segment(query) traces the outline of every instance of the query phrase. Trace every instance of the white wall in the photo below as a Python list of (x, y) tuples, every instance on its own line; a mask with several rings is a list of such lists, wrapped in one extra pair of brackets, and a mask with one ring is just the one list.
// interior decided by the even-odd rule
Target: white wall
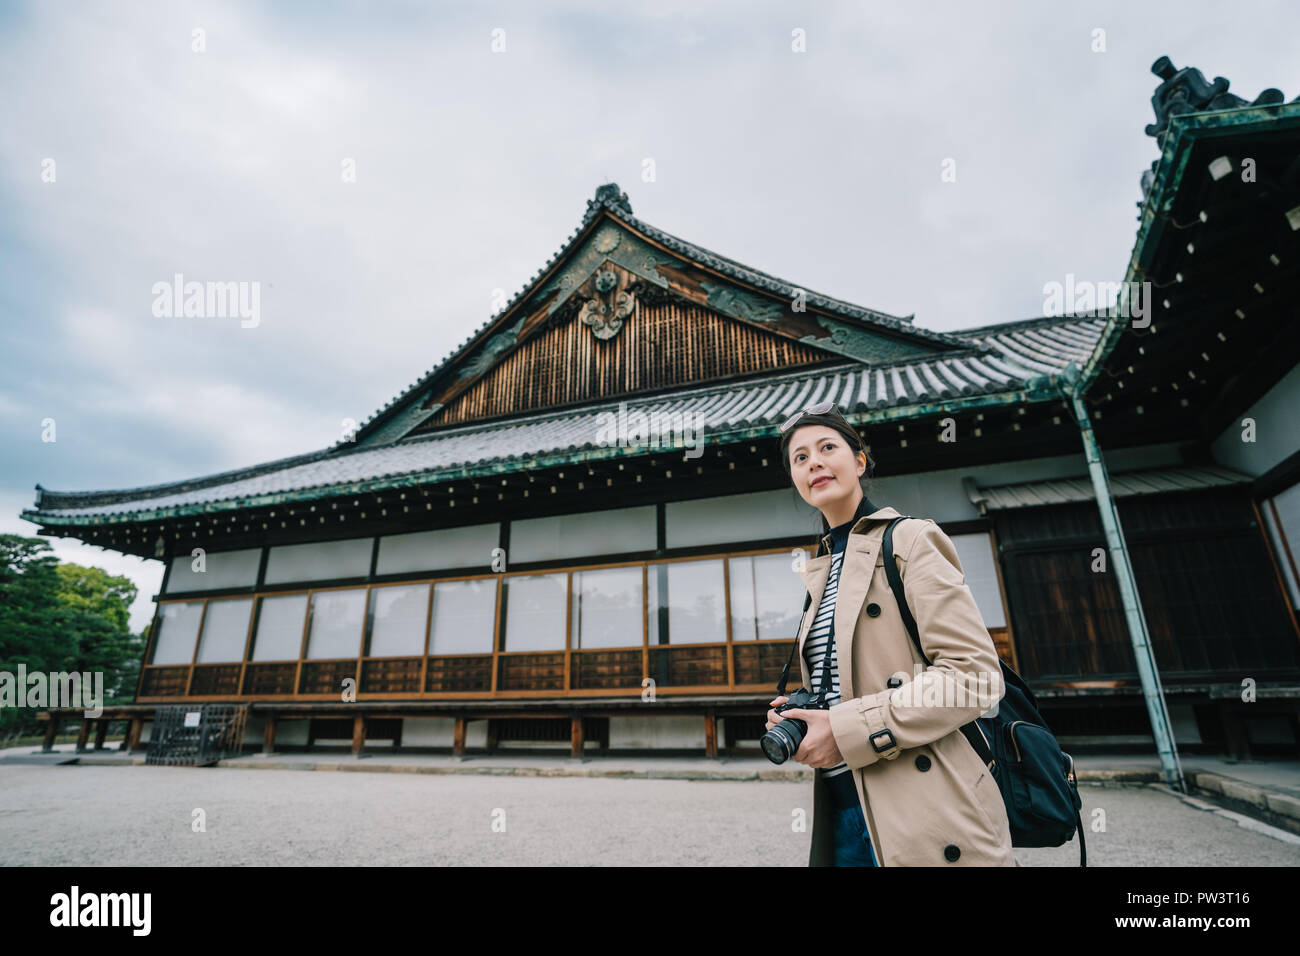
[(582, 558), (593, 555), (655, 550), (657, 538), (655, 506), (647, 505), (634, 507), (519, 520), (511, 522), (509, 559), (513, 564), (560, 558)]
[(171, 571), (167, 581), (167, 592), (197, 591), (249, 586), (256, 584), (261, 556), (261, 547), (224, 552), (204, 552), (201, 572), (194, 569), (195, 558), (189, 551), (174, 557), (171, 562)]
[[(1215, 460), (1228, 467), (1256, 476), (1264, 473), (1300, 449), (1300, 366), (1296, 366), (1254, 404), (1235, 418), (1233, 423), (1212, 443), (1211, 450)], [(1255, 420), (1254, 442), (1242, 441), (1244, 428), (1242, 422), (1247, 417)]]
[[(895, 507), (902, 514), (931, 518), (938, 522), (978, 519), (980, 515), (962, 486), (963, 477), (973, 477), (977, 485), (986, 486), (1087, 476), (1089, 470), (1082, 451), (1077, 455), (1049, 457), (876, 479), (868, 494), (874, 504)], [(1129, 470), (1175, 466), (1184, 462), (1177, 444), (1162, 444), (1103, 452), (1108, 470), (1112, 473)]]
[[(666, 507), (666, 535), (668, 548), (749, 542), (763, 539), (805, 535), (815, 537), (821, 533), (821, 516), (790, 487), (779, 490), (668, 503)], [(962, 485), (962, 479), (969, 476), (982, 486), (1086, 476), (1089, 471), (1082, 450), (1075, 454), (874, 479), (868, 496), (876, 506), (892, 506), (903, 514), (931, 518), (940, 523), (981, 518)], [(1178, 446), (1173, 443), (1104, 452), (1108, 469), (1112, 472), (1181, 465), (1184, 459)]]
[(270, 547), (265, 577), (265, 584), (282, 584), (351, 577), (368, 576), (374, 538), (366, 537)]
[[(452, 747), (454, 743), (454, 730), (455, 722), (453, 718), (407, 718), (403, 720), (402, 735), (402, 747)], [(466, 729), (466, 748), (481, 748), (486, 746), (487, 720), (475, 720), (468, 723)]]
[(500, 526), (497, 522), (470, 526), (381, 536), (376, 573), (382, 575), (403, 572), (433, 571), (447, 569), (481, 566), (486, 570), (491, 566), (493, 550), (499, 545)]
[[(705, 745), (705, 720), (703, 716), (684, 715), (680, 716), (659, 715), (655, 716), (613, 716), (609, 718), (609, 749), (694, 748), (703, 749)], [(725, 740), (720, 728), (718, 740), (720, 748)]]
[(1006, 623), (992, 543), (988, 533), (982, 532), (950, 536), (958, 555), (966, 582), (971, 591), (986, 627), (991, 628), (1005, 627)]
[(759, 539), (818, 534), (820, 527), (820, 514), (804, 502), (793, 487), (772, 491), (751, 493), (667, 503), (665, 510), (665, 535), (668, 548), (676, 548), (737, 542), (744, 543)]
[(1272, 544), (1277, 565), (1284, 579), (1293, 607), (1300, 608), (1300, 582), (1294, 573), (1292, 563), (1287, 554), (1295, 556), (1300, 547), (1300, 482), (1261, 502), (1260, 512)]

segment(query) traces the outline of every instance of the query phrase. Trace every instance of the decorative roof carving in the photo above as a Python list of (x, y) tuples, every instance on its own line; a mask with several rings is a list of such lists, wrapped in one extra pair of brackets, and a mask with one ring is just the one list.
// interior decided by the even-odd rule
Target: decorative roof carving
[(579, 321), (590, 327), (596, 338), (606, 340), (616, 335), (636, 308), (636, 291), (628, 286), (636, 278), (623, 270), (604, 268), (597, 272), (589, 284), (595, 294), (584, 301), (579, 312)]
[[(1208, 83), (1200, 70), (1193, 67), (1176, 68), (1168, 56), (1162, 56), (1152, 64), (1151, 72), (1162, 79), (1151, 99), (1157, 122), (1145, 126), (1146, 135), (1155, 137), (1159, 147), (1163, 148), (1170, 118), (1179, 114), (1249, 107), (1276, 105), (1284, 103), (1284, 94), (1276, 88), (1265, 89), (1252, 102), (1229, 92), (1230, 80), (1220, 76)], [(1142, 173), (1141, 186), (1144, 197), (1150, 192), (1159, 159), (1152, 161), (1150, 168)], [(1300, 101), (1299, 95), (1292, 102)]]
[[(626, 195), (615, 182), (599, 185), (581, 221), (562, 246), (500, 310), (456, 348), (363, 422), (355, 435), (357, 444), (366, 445), (391, 441), (395, 431), (385, 424), (400, 414), (402, 408), (422, 394), (428, 394), (433, 383), (469, 353), (476, 353), (473, 375), (490, 366), (501, 346), (510, 347), (508, 339), (493, 338), (492, 349), (483, 349), (484, 339), (503, 316), (531, 297), (552, 295), (559, 290), (549, 307), (553, 315), (606, 257), (649, 280), (645, 291), (652, 292), (651, 285), (667, 286), (657, 268), (678, 265), (677, 256), (787, 301), (799, 295), (807, 305), (851, 324), (875, 327), (941, 350), (961, 349), (962, 343), (951, 335), (913, 326), (914, 316), (894, 316), (800, 288), (783, 280), (684, 240), (635, 218)], [(599, 229), (592, 243), (583, 239), (579, 253), (563, 272), (541, 285), (538, 281), (560, 261), (575, 251), (580, 236), (604, 213), (629, 229), (623, 232), (612, 221)], [(830, 334), (816, 344), (831, 351), (842, 351)], [(666, 253), (640, 238), (638, 233), (672, 252)], [(600, 245), (613, 243), (608, 253), (601, 251)]]
[[(576, 461), (595, 450), (596, 416), (608, 412), (608, 401), (594, 401), (583, 407), (524, 414), (507, 423), (472, 424), (379, 446), (352, 446), (342, 453), (332, 448), (197, 479), (115, 491), (52, 491), (39, 487), (37, 507), (22, 511), (24, 519), (53, 526), (133, 520), (150, 521), (351, 493), (387, 485), (407, 487), (440, 475), (479, 467), (494, 474), (526, 470), (543, 454), (572, 454)], [(968, 348), (962, 352), (934, 354), (871, 368), (851, 359), (836, 365), (793, 370), (740, 382), (718, 382), (631, 398), (629, 407), (650, 411), (663, 408), (690, 415), (698, 408), (714, 441), (737, 430), (760, 429), (770, 432), (793, 411), (826, 396), (852, 414), (909, 407), (934, 409), (934, 403), (995, 396), (1022, 391), (1040, 377), (1060, 374), (1070, 363), (1081, 364), (1092, 354), (1106, 326), (1106, 318), (1066, 316), (1035, 319), (954, 333)]]
[(1229, 80), (1218, 75), (1212, 83), (1207, 83), (1202, 72), (1194, 67), (1176, 68), (1168, 56), (1162, 56), (1151, 66), (1151, 72), (1163, 80), (1151, 98), (1157, 121), (1144, 127), (1146, 134), (1157, 138), (1158, 143), (1168, 124), (1169, 117), (1177, 114), (1253, 106), (1274, 105), (1284, 102), (1284, 93), (1274, 88), (1265, 89), (1252, 102), (1228, 92)]

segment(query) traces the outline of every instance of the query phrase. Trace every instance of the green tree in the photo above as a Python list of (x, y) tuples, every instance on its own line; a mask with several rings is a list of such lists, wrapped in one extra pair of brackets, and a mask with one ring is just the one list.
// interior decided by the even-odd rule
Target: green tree
[(128, 628), (130, 608), (138, 593), (138, 589), (128, 578), (110, 575), (101, 568), (83, 566), (72, 563), (61, 563), (56, 569), (61, 583), (60, 598), (65, 605), (102, 616), (121, 629)]
[(63, 562), (56, 568), (60, 583), (59, 599), (68, 611), (68, 637), (77, 649), (74, 664), (68, 669), (86, 672), (104, 671), (106, 703), (119, 703), (123, 694), (133, 694), (135, 683), (123, 687), (124, 665), (136, 663), (144, 647), (140, 636), (129, 631), (129, 609), (139, 590), (128, 578), (110, 575), (102, 569)]
[(58, 637), (66, 612), (65, 607), (59, 598), (60, 582), (57, 573), (58, 563), (46, 541), (4, 533), (0, 538), (0, 666), (11, 671), (19, 663), (24, 663), (31, 670), (59, 670), (68, 659), (66, 643)]
[[(103, 672), (105, 704), (132, 701), (147, 630), (136, 636), (129, 629), (129, 608), (138, 591), (129, 579), (71, 563), (60, 564), (45, 540), (3, 533), (0, 537), (0, 670), (15, 674), (20, 663), (29, 671)], [(0, 711), (0, 734), (35, 731), (38, 727), (33, 708), (5, 708)]]

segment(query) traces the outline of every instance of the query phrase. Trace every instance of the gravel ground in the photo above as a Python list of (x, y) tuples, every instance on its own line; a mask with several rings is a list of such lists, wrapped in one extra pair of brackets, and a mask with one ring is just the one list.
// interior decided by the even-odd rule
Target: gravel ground
[[(803, 783), (446, 775), (137, 766), (1, 766), (0, 771), (0, 865), (499, 865), (806, 866), (809, 835), (792, 831), (793, 810), (810, 808), (811, 786)], [(1087, 833), (1089, 865), (1300, 866), (1300, 846), (1237, 825), (1232, 819), (1186, 804), (1176, 796), (1152, 787), (1083, 786), (1085, 826), (1096, 808), (1105, 810), (1106, 832)], [(1077, 866), (1077, 843), (1058, 848), (1015, 851), (1027, 866)], [(196, 809), (204, 811), (206, 833), (192, 829)], [(493, 820), (504, 820), (504, 830), (493, 830)]]

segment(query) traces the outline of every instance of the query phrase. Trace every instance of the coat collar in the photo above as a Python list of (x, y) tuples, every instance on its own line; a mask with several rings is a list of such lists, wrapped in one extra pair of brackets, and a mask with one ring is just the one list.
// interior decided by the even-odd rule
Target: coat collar
[[(846, 700), (854, 696), (852, 660), (856, 623), (871, 582), (880, 536), (869, 536), (867, 529), (903, 515), (888, 505), (860, 515), (851, 528), (842, 563), (834, 613), (834, 629), (839, 669), (841, 699)], [(832, 537), (828, 534), (821, 539), (825, 552), (807, 562), (799, 572), (811, 598), (810, 613), (805, 612), (797, 643), (802, 679), (806, 688), (810, 676), (803, 653), (803, 648), (825, 588), (831, 564)]]
[[(859, 534), (870, 522), (890, 519), (903, 516), (890, 506), (876, 508), (864, 494), (855, 514), (855, 521), (850, 530), (850, 535)], [(818, 557), (831, 554), (833, 546), (833, 536), (828, 532), (821, 537)]]

